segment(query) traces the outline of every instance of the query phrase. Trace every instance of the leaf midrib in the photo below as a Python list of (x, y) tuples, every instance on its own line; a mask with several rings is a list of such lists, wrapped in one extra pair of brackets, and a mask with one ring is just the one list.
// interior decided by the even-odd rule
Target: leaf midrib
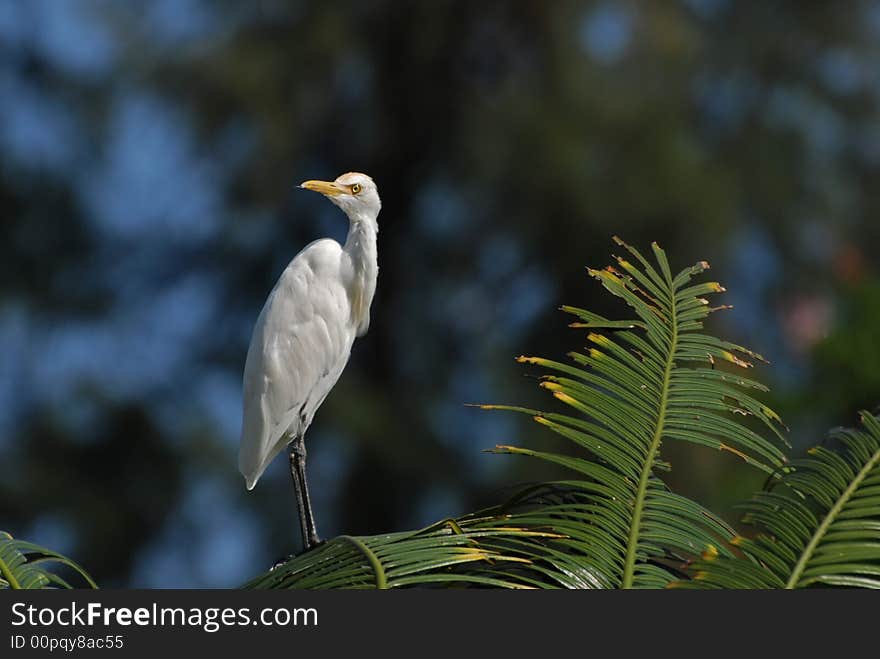
[(621, 587), (625, 589), (632, 588), (642, 514), (645, 506), (649, 480), (653, 470), (653, 465), (661, 443), (667, 408), (671, 376), (678, 337), (676, 301), (674, 288), (672, 281), (668, 281), (670, 288), (670, 315), (672, 332), (667, 359), (664, 371), (659, 412), (653, 436), (640, 476), (627, 546), (627, 550)]
[(21, 586), (12, 569), (4, 560), (0, 559), (0, 575), (6, 580), (9, 585), (10, 589), (21, 589)]
[(854, 494), (863, 480), (874, 468), (880, 461), (880, 449), (878, 449), (868, 461), (830, 509), (807, 544), (784, 587), (786, 589), (795, 589), (802, 574), (806, 568), (815, 551), (831, 525)]
[(387, 589), (387, 580), (383, 565), (380, 560), (367, 544), (360, 539), (354, 536), (344, 535), (339, 538), (350, 543), (367, 559), (374, 573), (376, 589)]

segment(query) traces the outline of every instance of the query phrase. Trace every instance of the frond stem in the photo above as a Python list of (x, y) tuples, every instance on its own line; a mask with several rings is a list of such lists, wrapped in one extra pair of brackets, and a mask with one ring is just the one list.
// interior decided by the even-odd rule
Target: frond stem
[(387, 589), (387, 582), (385, 573), (381, 562), (373, 551), (361, 540), (353, 536), (344, 535), (339, 538), (348, 542), (358, 549), (361, 553), (368, 561), (374, 573), (376, 586), (377, 589)]
[(6, 563), (6, 562), (0, 559), (0, 575), (8, 582), (10, 589), (21, 589), (20, 583), (18, 581), (12, 571)]
[(670, 289), (670, 321), (672, 334), (670, 340), (669, 350), (664, 371), (661, 393), (661, 398), (657, 420), (651, 443), (644, 462), (639, 481), (627, 545), (627, 550), (621, 587), (625, 589), (632, 588), (637, 555), (638, 541), (642, 517), (647, 495), (649, 481), (657, 454), (661, 445), (667, 407), (671, 376), (678, 337), (678, 331), (675, 292), (672, 280), (667, 277), (667, 282)]

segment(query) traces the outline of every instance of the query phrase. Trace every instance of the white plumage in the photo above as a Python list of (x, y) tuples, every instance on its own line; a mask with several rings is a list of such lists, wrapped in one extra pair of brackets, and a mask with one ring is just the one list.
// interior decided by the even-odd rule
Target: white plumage
[[(305, 247), (284, 270), (257, 319), (247, 356), (243, 381), (243, 420), (239, 460), (239, 468), (251, 490), (271, 460), (291, 442), (299, 445), (317, 410), (340, 376), (348, 360), (354, 339), (368, 331), (369, 311), (377, 281), (377, 218), (381, 205), (375, 184), (370, 177), (359, 173), (347, 173), (332, 182), (306, 181), (301, 187), (323, 193), (347, 214), (350, 224), (345, 246), (330, 239), (317, 240)], [(301, 519), (303, 514), (301, 496), (297, 485)], [(302, 447), (303, 479), (305, 451)], [(295, 456), (291, 453), (292, 474)], [(308, 506), (307, 489), (304, 504)]]

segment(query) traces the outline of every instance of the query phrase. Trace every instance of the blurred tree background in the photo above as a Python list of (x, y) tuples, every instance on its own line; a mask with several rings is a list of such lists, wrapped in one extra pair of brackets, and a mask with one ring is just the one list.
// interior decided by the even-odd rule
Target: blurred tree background
[[(546, 476), (541, 465), (480, 452), (498, 442), (553, 441), (521, 419), (465, 408), (462, 402), (548, 402), (512, 358), (521, 353), (560, 357), (583, 341), (556, 309), (563, 302), (614, 314), (582, 268), (606, 264), (615, 233), (640, 246), (657, 239), (678, 267), (706, 258), (735, 306), (715, 330), (764, 354), (773, 364), (760, 370), (798, 448), (821, 439), (827, 426), (854, 422), (856, 410), (880, 404), (880, 113), (880, 2), (597, 1), (407, 2), (6, 0), (0, 2), (0, 437), (0, 528), (76, 557), (104, 586), (235, 586), (300, 545), (286, 461), (277, 459), (251, 494), (236, 471), (241, 373), (253, 323), (276, 277), (301, 247), (318, 236), (345, 237), (345, 216), (320, 197), (294, 190), (298, 182), (358, 170), (372, 174), (381, 191), (380, 278), (370, 328), (309, 432), (310, 472), (319, 529), (323, 535), (399, 530), (500, 501), (511, 484)], [(761, 483), (734, 459), (707, 451), (676, 465), (671, 484), (734, 520), (730, 507)]]

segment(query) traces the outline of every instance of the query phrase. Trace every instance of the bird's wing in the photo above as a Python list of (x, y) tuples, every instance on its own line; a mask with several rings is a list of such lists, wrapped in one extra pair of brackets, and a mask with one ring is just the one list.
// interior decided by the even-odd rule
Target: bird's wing
[(342, 247), (334, 240), (324, 239), (310, 244), (293, 259), (270, 294), (257, 321), (247, 356), (244, 374), (244, 412), (238, 468), (246, 478), (248, 489), (253, 487), (268, 464), (293, 436), (305, 432), (316, 410), (337, 380), (347, 362), (356, 330), (352, 324), (350, 304), (341, 276)]

